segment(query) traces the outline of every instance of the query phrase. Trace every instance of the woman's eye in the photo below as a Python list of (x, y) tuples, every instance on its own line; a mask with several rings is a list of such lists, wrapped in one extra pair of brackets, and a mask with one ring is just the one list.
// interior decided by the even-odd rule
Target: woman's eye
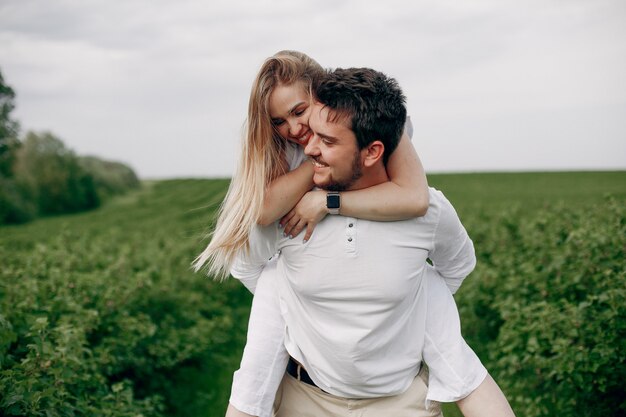
[(277, 127), (283, 124), (284, 122), (284, 120), (280, 119), (273, 119), (272, 122), (273, 125)]
[(306, 110), (307, 109), (301, 109), (303, 110), (299, 110), (295, 112), (295, 115), (299, 117), (300, 116), (304, 114)]

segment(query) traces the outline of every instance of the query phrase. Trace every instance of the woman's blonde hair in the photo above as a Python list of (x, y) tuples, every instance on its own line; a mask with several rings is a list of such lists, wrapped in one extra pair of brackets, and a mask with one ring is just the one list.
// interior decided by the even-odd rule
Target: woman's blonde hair
[(248, 116), (237, 170), (231, 181), (229, 189), (217, 215), (217, 223), (210, 242), (207, 247), (192, 263), (196, 272), (206, 264), (208, 274), (220, 279), (227, 277), (236, 255), (242, 250), (248, 250), (248, 240), (251, 229), (260, 220), (267, 186), (279, 176), (285, 174), (288, 168), (284, 162), (285, 142), (278, 134), (272, 123), (269, 107), (270, 96), (277, 85), (291, 85), (298, 82), (303, 82), (303, 87), (310, 89), (313, 82), (323, 72), (323, 68), (314, 60), (305, 54), (297, 51), (280, 51), (265, 61), (255, 79), (252, 88), (248, 108)]

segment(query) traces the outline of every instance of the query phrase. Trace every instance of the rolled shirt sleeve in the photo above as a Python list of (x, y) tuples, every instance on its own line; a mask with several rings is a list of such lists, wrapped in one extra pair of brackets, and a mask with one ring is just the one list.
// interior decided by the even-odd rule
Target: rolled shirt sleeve
[(441, 192), (435, 191), (430, 196), (441, 200), (439, 218), (436, 231), (434, 235), (433, 250), (429, 253), (429, 257), (438, 273), (442, 276), (453, 295), (461, 285), (463, 281), (473, 270), (476, 264), (476, 258), (473, 243), (462, 224), (455, 210), (449, 201), (445, 198)]
[(249, 249), (238, 254), (230, 270), (231, 275), (242, 282), (250, 292), (255, 293), (257, 282), (260, 275), (268, 261), (276, 254), (277, 230), (276, 223), (268, 226), (254, 226), (250, 232), (249, 241)]

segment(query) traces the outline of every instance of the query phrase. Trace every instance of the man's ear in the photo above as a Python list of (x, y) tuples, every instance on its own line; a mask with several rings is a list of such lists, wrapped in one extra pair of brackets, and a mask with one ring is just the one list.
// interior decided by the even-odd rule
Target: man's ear
[(365, 167), (370, 167), (374, 165), (379, 161), (381, 161), (384, 153), (384, 144), (380, 141), (376, 140), (368, 145), (367, 147), (362, 150), (363, 159), (363, 163)]

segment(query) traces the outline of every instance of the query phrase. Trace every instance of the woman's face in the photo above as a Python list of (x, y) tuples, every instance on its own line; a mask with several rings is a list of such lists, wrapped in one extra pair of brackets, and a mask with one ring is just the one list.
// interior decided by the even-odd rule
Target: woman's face
[(269, 103), (270, 116), (273, 125), (283, 139), (296, 143), (301, 146), (306, 146), (311, 136), (311, 132), (308, 125), (311, 104), (309, 95), (304, 83), (300, 82), (290, 85), (280, 85), (276, 86), (270, 96)]

